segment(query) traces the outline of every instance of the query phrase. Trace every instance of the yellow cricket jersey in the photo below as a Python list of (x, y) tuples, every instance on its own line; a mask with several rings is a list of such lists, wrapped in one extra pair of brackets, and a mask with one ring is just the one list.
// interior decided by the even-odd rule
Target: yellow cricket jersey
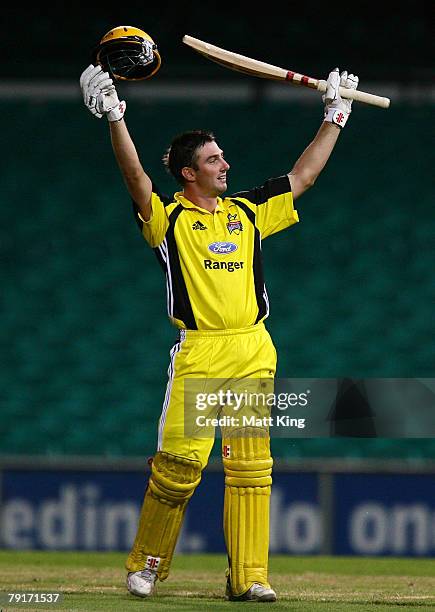
[(152, 201), (152, 214), (149, 222), (144, 222), (134, 203), (136, 219), (144, 237), (154, 250), (166, 276), (168, 316), (178, 328), (200, 330), (233, 329), (244, 328), (263, 321), (269, 315), (269, 303), (263, 275), (261, 244), (263, 239), (298, 222), (298, 215), (294, 208), (289, 178), (285, 176), (269, 179), (263, 186), (218, 199), (218, 205), (213, 213), (200, 208), (185, 198), (182, 192), (175, 193), (173, 198), (168, 198), (160, 194), (153, 185)]

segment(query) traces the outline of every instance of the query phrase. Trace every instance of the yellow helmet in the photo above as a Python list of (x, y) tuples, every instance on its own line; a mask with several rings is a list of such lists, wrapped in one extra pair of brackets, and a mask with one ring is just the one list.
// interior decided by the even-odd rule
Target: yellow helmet
[(161, 63), (161, 58), (156, 45), (151, 37), (141, 29), (130, 26), (120, 26), (112, 29), (103, 36), (93, 53), (93, 64), (100, 64), (114, 79), (131, 81), (147, 79), (151, 77), (159, 70)]

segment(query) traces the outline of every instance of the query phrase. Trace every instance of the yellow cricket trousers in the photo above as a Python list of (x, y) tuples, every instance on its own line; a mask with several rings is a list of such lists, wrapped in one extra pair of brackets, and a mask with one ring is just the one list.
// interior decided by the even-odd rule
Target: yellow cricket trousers
[[(172, 348), (165, 399), (159, 423), (158, 449), (153, 459), (152, 470), (145, 496), (135, 541), (126, 563), (127, 571), (134, 572), (145, 568), (155, 569), (160, 580), (165, 580), (169, 573), (172, 558), (187, 504), (201, 478), (201, 472), (207, 463), (215, 438), (215, 424), (205, 430), (194, 426), (196, 414), (202, 417), (239, 416), (228, 396), (200, 410), (194, 400), (198, 393), (208, 398), (220, 390), (234, 390), (241, 397), (244, 391), (256, 393), (260, 396), (271, 391), (276, 368), (276, 351), (264, 323), (243, 329), (215, 331), (181, 331), (179, 341)], [(229, 562), (227, 573), (229, 589), (234, 596), (243, 595), (255, 581), (267, 586), (269, 526), (269, 500), (271, 488), (272, 459), (270, 455), (269, 433), (267, 427), (252, 427), (228, 426), (224, 424), (222, 430), (222, 452), (225, 475), (224, 530)], [(260, 417), (269, 415), (270, 410), (260, 402), (260, 408), (248, 412)], [(186, 389), (192, 382), (193, 387), (187, 394)]]
[(159, 421), (158, 442), (158, 450), (199, 461), (204, 469), (206, 465), (214, 442), (214, 437), (200, 431), (198, 435), (191, 436), (190, 422), (198, 413), (194, 405), (185, 410), (185, 385), (190, 385), (193, 379), (198, 379), (192, 383), (192, 390), (211, 392), (222, 386), (223, 381), (228, 381), (228, 387), (236, 384), (239, 389), (249, 388), (249, 379), (260, 379), (269, 383), (273, 380), (276, 370), (276, 351), (270, 336), (263, 323), (249, 327), (233, 330), (213, 330), (209, 331), (181, 330), (179, 340), (173, 347), (170, 354), (170, 364), (168, 370), (168, 382), (161, 416)]

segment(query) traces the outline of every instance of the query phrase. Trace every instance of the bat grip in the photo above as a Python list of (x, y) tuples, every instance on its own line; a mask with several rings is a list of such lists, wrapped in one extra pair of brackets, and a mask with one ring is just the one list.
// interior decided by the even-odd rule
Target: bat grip
[[(390, 104), (390, 98), (384, 97), (369, 93), (361, 91), (357, 89), (351, 89), (339, 87), (339, 93), (342, 98), (351, 99), (353, 100), (382, 108), (389, 108)], [(317, 90), (323, 93), (326, 91), (326, 80), (318, 80)]]

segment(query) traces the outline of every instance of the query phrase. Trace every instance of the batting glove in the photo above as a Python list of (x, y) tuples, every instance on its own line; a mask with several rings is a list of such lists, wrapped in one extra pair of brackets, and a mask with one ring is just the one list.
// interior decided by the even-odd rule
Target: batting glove
[(80, 85), (85, 105), (88, 109), (96, 118), (100, 118), (106, 114), (108, 121), (118, 121), (123, 118), (126, 107), (126, 101), (120, 102), (113, 82), (108, 73), (103, 71), (100, 65), (94, 67), (91, 63), (83, 72), (80, 78)]
[(326, 84), (326, 91), (322, 98), (325, 104), (324, 121), (331, 122), (343, 128), (344, 127), (351, 112), (352, 100), (350, 99), (342, 98), (339, 92), (339, 87), (351, 89), (357, 89), (359, 78), (352, 74), (348, 75), (347, 71), (343, 71), (340, 76), (338, 67), (329, 74)]

